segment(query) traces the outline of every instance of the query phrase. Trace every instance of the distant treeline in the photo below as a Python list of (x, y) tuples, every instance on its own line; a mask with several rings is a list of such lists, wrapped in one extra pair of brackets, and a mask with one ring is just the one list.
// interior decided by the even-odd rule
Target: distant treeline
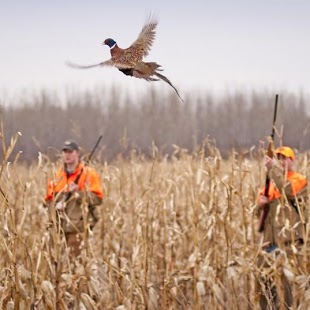
[[(126, 156), (133, 149), (149, 155), (153, 142), (162, 154), (172, 154), (175, 145), (191, 152), (207, 138), (216, 141), (216, 145), (223, 154), (227, 153), (233, 148), (237, 150), (250, 148), (258, 145), (261, 140), (266, 141), (267, 136), (271, 133), (275, 94), (268, 91), (260, 91), (227, 93), (219, 96), (194, 92), (186, 94), (184, 103), (180, 101), (174, 93), (162, 94), (154, 90), (149, 93), (134, 97), (112, 88), (89, 92), (73, 93), (60, 100), (57, 94), (43, 91), (39, 94), (15, 99), (14, 104), (3, 102), (1, 109), (5, 142), (8, 143), (11, 137), (17, 132), (22, 132), (14, 151), (22, 151), (20, 160), (32, 161), (38, 158), (38, 152), (46, 154), (53, 160), (57, 155), (60, 148), (65, 139), (74, 139), (81, 145), (86, 153), (90, 151), (100, 135), (104, 135), (96, 156), (99, 161), (111, 160), (119, 154)], [(276, 129), (283, 132), (283, 143), (290, 145), (301, 151), (310, 149), (310, 135), (309, 98), (301, 93), (297, 94), (285, 92), (280, 93)]]

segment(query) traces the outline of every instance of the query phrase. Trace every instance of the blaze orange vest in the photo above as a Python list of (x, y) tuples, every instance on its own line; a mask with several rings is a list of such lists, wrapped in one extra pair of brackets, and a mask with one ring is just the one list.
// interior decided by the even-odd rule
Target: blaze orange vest
[[(287, 174), (287, 180), (290, 182), (293, 195), (297, 195), (307, 184), (307, 182), (306, 178), (302, 175), (298, 173), (291, 171), (290, 170)], [(272, 179), (269, 185), (268, 197), (270, 201), (281, 197), (281, 193), (279, 189), (276, 186)], [(265, 188), (262, 188), (259, 194), (260, 195), (265, 195)]]
[(78, 166), (73, 173), (67, 175), (67, 174), (64, 168), (60, 169), (56, 174), (53, 180), (48, 183), (47, 193), (45, 197), (45, 201), (51, 201), (56, 194), (60, 192), (68, 192), (69, 186), (70, 183), (74, 183), (78, 177), (78, 189), (82, 191), (86, 189), (96, 194), (99, 198), (103, 198), (104, 196), (100, 183), (100, 179), (98, 175), (95, 170), (91, 169), (90, 167), (86, 167), (80, 162)]

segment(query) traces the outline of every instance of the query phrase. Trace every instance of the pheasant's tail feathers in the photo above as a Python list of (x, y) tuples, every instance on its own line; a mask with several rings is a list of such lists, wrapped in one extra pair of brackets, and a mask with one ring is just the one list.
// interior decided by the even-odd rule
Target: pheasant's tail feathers
[(154, 72), (154, 76), (155, 75), (162, 80), (169, 84), (175, 91), (178, 96), (182, 101), (183, 103), (184, 101), (180, 95), (178, 91), (173, 85), (168, 78), (161, 74), (157, 72)]
[(160, 79), (149, 77), (143, 77), (146, 81), (151, 82), (156, 81), (160, 81)]

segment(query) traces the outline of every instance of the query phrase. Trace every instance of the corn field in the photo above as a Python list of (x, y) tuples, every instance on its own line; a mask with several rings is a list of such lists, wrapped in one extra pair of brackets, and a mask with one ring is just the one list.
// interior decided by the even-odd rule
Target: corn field
[[(57, 223), (57, 214), (53, 208), (45, 208), (43, 202), (47, 181), (61, 162), (51, 162), (48, 157), (40, 154), (36, 162), (27, 165), (19, 162), (19, 154), (11, 158), (19, 136), (17, 132), (7, 144), (2, 138), (3, 161), (0, 172), (1, 187), (0, 210), (1, 232), (0, 239), (0, 304), (3, 309), (226, 309), (259, 309), (255, 285), (260, 275), (256, 261), (261, 252), (261, 237), (257, 232), (258, 222), (256, 200), (258, 188), (264, 183), (265, 173), (262, 161), (264, 149), (258, 150), (259, 156), (254, 156), (251, 149), (238, 153), (232, 150), (228, 159), (224, 159), (212, 141), (207, 140), (192, 153), (175, 146), (173, 156), (162, 156), (154, 144), (152, 147), (152, 157), (147, 157), (132, 150), (128, 158), (119, 157), (109, 164), (95, 162), (91, 164), (100, 174), (105, 194), (104, 202), (100, 207), (100, 219), (93, 231), (87, 231), (88, 239), (84, 234), (84, 245), (81, 256), (74, 260), (70, 259), (66, 245)], [(309, 258), (309, 239), (303, 252), (297, 252), (290, 257), (283, 253), (273, 259), (272, 271), (276, 283), (282, 270), (292, 285), (295, 309), (310, 309), (309, 261), (302, 265), (295, 263), (301, 256)], [(298, 154), (297, 162), (298, 170), (310, 179), (310, 158), (308, 153)]]

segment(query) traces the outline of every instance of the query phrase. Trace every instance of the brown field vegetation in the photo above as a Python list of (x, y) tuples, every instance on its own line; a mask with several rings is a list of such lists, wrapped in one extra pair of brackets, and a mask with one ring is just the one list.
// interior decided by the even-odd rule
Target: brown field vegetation
[[(9, 152), (18, 146), (17, 140), (21, 138), (17, 133), (7, 145), (2, 138), (2, 146), (4, 157), (0, 173), (2, 194), (0, 200), (0, 305), (5, 309), (233, 309), (257, 309), (257, 297), (253, 286), (259, 274), (255, 263), (260, 252), (260, 237), (257, 231), (257, 221), (255, 203), (258, 188), (264, 181), (265, 173), (261, 161), (264, 149), (258, 150), (258, 156), (253, 156), (250, 149), (241, 152), (231, 151), (224, 160), (219, 150), (210, 140), (206, 140), (192, 152), (176, 147), (170, 155), (165, 156), (153, 145), (148, 157), (132, 149), (126, 158), (120, 156), (109, 163), (96, 162), (92, 163), (100, 173), (106, 196), (100, 209), (101, 218), (95, 229), (85, 241), (85, 247), (80, 258), (70, 263), (62, 235), (58, 232), (56, 214), (52, 208), (46, 209), (42, 205), (46, 182), (56, 166), (45, 156), (41, 155), (36, 162), (29, 164), (22, 163)], [(297, 256), (310, 254), (303, 252), (294, 254), (292, 259), (288, 260), (284, 252), (275, 259), (274, 267), (275, 281), (279, 281), (277, 271), (283, 267), (292, 284), (296, 303), (303, 309), (310, 308), (309, 263), (306, 268), (295, 263)], [(297, 164), (299, 171), (310, 177), (309, 152), (298, 153)]]

